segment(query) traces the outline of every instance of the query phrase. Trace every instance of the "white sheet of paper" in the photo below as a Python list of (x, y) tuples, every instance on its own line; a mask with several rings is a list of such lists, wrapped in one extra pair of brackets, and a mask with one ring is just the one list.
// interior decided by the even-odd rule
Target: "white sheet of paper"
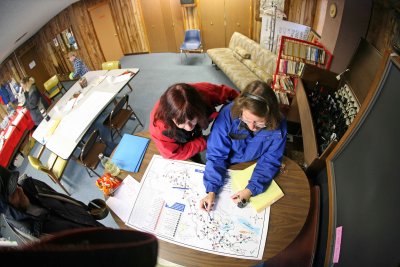
[(128, 175), (114, 194), (114, 195), (109, 197), (106, 202), (107, 206), (120, 218), (125, 222), (128, 220), (129, 216), (137, 197), (140, 187), (140, 183), (133, 178), (132, 176)]
[(154, 155), (142, 178), (138, 195), (126, 224), (137, 230), (153, 233), (160, 239), (182, 246), (206, 252), (225, 256), (257, 260), (262, 259), (266, 241), (269, 223), (270, 207), (258, 213), (249, 205), (241, 209), (230, 199), (234, 192), (230, 177), (226, 177), (226, 182), (219, 194), (212, 211), (208, 213), (200, 209), (199, 203), (205, 192), (203, 181), (204, 165), (192, 162), (166, 159), (159, 155)]

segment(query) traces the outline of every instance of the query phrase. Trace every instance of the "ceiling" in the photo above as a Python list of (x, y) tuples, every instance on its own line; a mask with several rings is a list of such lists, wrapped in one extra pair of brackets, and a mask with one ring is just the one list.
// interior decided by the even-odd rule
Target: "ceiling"
[(0, 0), (0, 63), (2, 63), (6, 58), (9, 55), (17, 48), (32, 36), (52, 18), (67, 7), (79, 0)]

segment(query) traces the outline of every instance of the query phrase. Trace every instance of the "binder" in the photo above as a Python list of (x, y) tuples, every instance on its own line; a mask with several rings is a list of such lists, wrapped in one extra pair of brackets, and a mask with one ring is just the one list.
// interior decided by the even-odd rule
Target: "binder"
[[(250, 203), (254, 209), (258, 212), (260, 212), (271, 205), (284, 196), (283, 192), (277, 183), (273, 179), (270, 185), (266, 191), (256, 196), (250, 198)], [(255, 168), (256, 164), (254, 164), (243, 170), (237, 171), (239, 170), (230, 170), (230, 174), (232, 179), (232, 186), (235, 191), (243, 190), (247, 185)]]
[(124, 134), (113, 155), (112, 160), (120, 169), (125, 170), (131, 172), (138, 172), (149, 143), (151, 141), (147, 138), (141, 137), (128, 134)]

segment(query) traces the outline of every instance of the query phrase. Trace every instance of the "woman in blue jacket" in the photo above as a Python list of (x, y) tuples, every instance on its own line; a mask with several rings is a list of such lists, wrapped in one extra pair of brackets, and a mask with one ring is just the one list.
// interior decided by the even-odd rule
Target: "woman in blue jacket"
[(215, 200), (216, 196), (223, 185), (227, 169), (230, 165), (245, 162), (257, 160), (257, 164), (253, 173), (245, 189), (237, 192), (232, 196), (232, 200), (239, 205), (247, 202), (251, 196), (255, 196), (265, 191), (270, 184), (273, 178), (279, 171), (285, 147), (287, 131), (286, 121), (279, 111), (279, 104), (275, 94), (271, 88), (265, 83), (260, 81), (254, 81), (248, 85), (234, 102), (229, 104), (222, 108), (213, 126), (207, 142), (207, 151), (206, 155), (207, 159), (203, 180), (207, 195), (200, 202), (200, 208), (210, 211)]

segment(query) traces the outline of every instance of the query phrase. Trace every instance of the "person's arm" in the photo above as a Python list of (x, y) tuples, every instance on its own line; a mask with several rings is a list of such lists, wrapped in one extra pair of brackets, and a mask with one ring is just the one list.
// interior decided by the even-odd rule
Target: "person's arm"
[(27, 92), (29, 93), (25, 95), (26, 99), (26, 104), (28, 109), (33, 109), (38, 108), (38, 103), (40, 98), (39, 93), (36, 88), (32, 86), (30, 90), (31, 90), (31, 92)]
[(81, 64), (82, 64), (80, 60), (79, 59), (75, 59), (73, 63), (74, 67), (74, 72), (72, 72), (72, 77), (75, 79), (80, 77), (81, 75)]
[(229, 136), (229, 133), (232, 122), (230, 115), (230, 110), (232, 105), (227, 105), (222, 109), (213, 126), (209, 137), (207, 143), (207, 152), (206, 156), (207, 160), (204, 173), (203, 180), (205, 187), (207, 193), (211, 192), (218, 193), (220, 189), (223, 185), (228, 165), (229, 158), (229, 154), (231, 150), (232, 142)]
[(258, 159), (257, 163), (250, 180), (246, 188), (250, 190), (253, 196), (257, 195), (264, 192), (269, 186), (272, 180), (280, 169), (282, 159), (285, 148), (287, 131), (286, 126), (286, 121), (282, 121), (281, 124), (282, 133), (281, 138), (275, 137), (267, 151)]
[(218, 105), (224, 104), (235, 99), (240, 93), (236, 90), (226, 85), (220, 85), (205, 82), (201, 83), (197, 83), (189, 84), (194, 87), (200, 92), (205, 95), (205, 96), (213, 107), (220, 106)]

